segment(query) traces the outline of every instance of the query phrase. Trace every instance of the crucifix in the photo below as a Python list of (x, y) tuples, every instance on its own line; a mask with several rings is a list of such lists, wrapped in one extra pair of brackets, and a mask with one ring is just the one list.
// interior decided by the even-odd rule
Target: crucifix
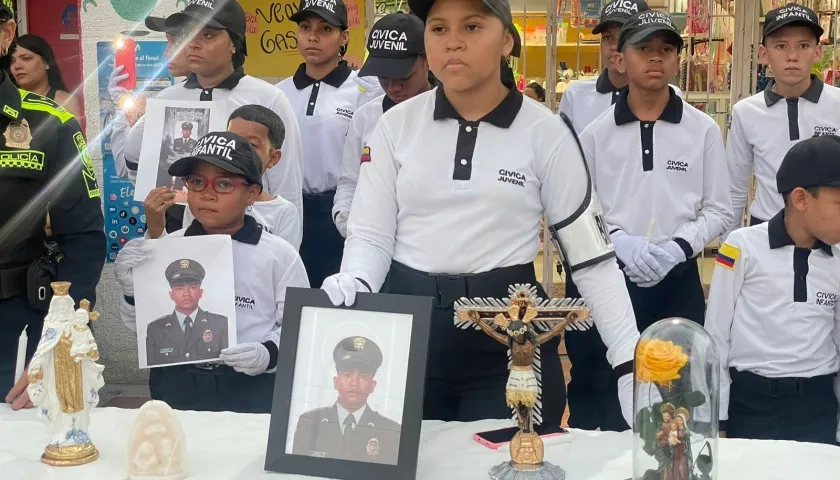
[(88, 312), (89, 320), (95, 321), (99, 319), (99, 313), (91, 310), (90, 300), (84, 299), (79, 302), (80, 308)]
[(519, 479), (562, 479), (566, 475), (561, 468), (543, 461), (543, 442), (532, 426), (536, 418), (540, 422), (540, 377), (538, 373), (540, 365), (539, 345), (570, 330), (587, 330), (593, 326), (585, 300), (564, 298), (540, 299), (536, 288), (528, 284), (519, 284), (509, 287), (510, 297), (503, 300), (491, 298), (463, 298), (455, 303), (455, 325), (460, 328), (476, 328), (509, 348), (510, 371), (506, 389), (506, 402), (513, 409), (519, 429), (511, 441), (510, 448), (511, 461), (495, 466), (490, 472), (491, 478), (496, 480)]

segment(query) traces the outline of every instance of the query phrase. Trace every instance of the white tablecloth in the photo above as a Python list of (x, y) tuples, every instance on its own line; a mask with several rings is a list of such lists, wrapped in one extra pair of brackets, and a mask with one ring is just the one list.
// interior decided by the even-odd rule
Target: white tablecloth
[[(14, 412), (4, 403), (0, 407), (0, 480), (121, 480), (127, 478), (125, 451), (129, 431), (137, 411), (112, 408), (97, 408), (92, 414), (90, 435), (101, 454), (98, 460), (85, 466), (57, 468), (44, 465), (39, 460), (48, 439), (46, 426), (37, 420), (33, 410)], [(224, 413), (176, 412), (186, 433), (188, 453), (190, 461), (189, 480), (283, 480), (309, 478), (293, 475), (280, 475), (263, 471), (270, 416)], [(840, 480), (840, 447), (788, 442), (732, 440), (722, 439), (719, 445), (720, 480)], [(467, 423), (424, 422), (417, 480), (487, 480), (490, 467), (509, 458), (506, 447), (495, 452), (471, 440), (474, 433), (509, 426), (504, 420)], [(567, 434), (546, 440), (546, 460), (565, 468), (568, 480), (624, 480), (631, 476), (631, 433), (604, 433), (573, 430)]]

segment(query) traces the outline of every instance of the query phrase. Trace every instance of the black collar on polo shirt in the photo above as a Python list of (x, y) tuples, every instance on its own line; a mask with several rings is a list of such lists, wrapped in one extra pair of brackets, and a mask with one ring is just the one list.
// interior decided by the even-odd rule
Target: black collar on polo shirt
[[(243, 68), (239, 68), (234, 70), (232, 74), (211, 89), (220, 89), (231, 90), (237, 86), (241, 79), (245, 76)], [(198, 81), (196, 74), (191, 73), (184, 84), (185, 88), (192, 89), (200, 89), (205, 88)]]
[(391, 108), (397, 104), (386, 94), (383, 98), (382, 103), (383, 113), (388, 111)]
[[(768, 229), (769, 245), (771, 249), (775, 249), (787, 246), (795, 246), (794, 242), (786, 230), (784, 220), (784, 209), (773, 217), (768, 223)], [(812, 249), (820, 249), (829, 256), (833, 256), (833, 254), (831, 246), (817, 239), (816, 246)]]
[[(510, 90), (507, 96), (489, 113), (479, 120), (479, 122), (486, 122), (500, 128), (509, 128), (515, 119), (523, 103), (523, 96), (513, 83), (502, 81)], [(436, 97), (433, 118), (435, 121), (445, 119), (454, 119), (462, 122), (463, 117), (458, 113), (445, 96), (443, 89), (443, 85), (440, 85), (435, 92)]]
[[(817, 76), (812, 74), (811, 77), (811, 83), (807, 90), (800, 96), (813, 103), (818, 103), (820, 99), (824, 84)], [(765, 106), (770, 107), (779, 101), (785, 98), (774, 91), (775, 81), (774, 79), (769, 82), (764, 91)]]
[(607, 69), (604, 69), (602, 73), (598, 77), (596, 81), (596, 92), (603, 94), (607, 94), (622, 90), (622, 88), (616, 87), (612, 84), (609, 78)]
[[(663, 120), (675, 124), (680, 123), (683, 115), (683, 101), (676, 93), (674, 89), (668, 86), (669, 96), (669, 100), (658, 120)], [(628, 101), (629, 89), (623, 89), (618, 101), (615, 105), (615, 110), (614, 114), (616, 125), (620, 126), (628, 123), (640, 121), (629, 107)]]
[[(245, 215), (243, 227), (230, 237), (236, 241), (252, 245), (257, 245), (261, 237), (262, 229), (252, 216)], [(196, 220), (193, 221), (184, 233), (184, 237), (208, 235), (202, 224)]]
[(22, 109), (22, 99), (20, 93), (8, 74), (4, 70), (0, 69), (0, 115), (7, 118), (11, 122), (19, 123), (23, 120)]
[(293, 76), (293, 83), (299, 91), (319, 81), (338, 88), (345, 82), (352, 72), (346, 61), (341, 61), (337, 67), (321, 79), (314, 79), (306, 74), (306, 63), (301, 63)]

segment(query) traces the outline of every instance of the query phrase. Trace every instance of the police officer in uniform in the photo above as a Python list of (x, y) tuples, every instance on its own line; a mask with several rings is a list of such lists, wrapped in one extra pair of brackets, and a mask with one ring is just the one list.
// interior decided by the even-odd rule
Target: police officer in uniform
[(205, 276), (205, 270), (197, 261), (189, 259), (174, 260), (167, 268), (165, 274), (171, 288), (170, 297), (175, 304), (174, 312), (148, 324), (146, 339), (147, 361), (149, 366), (219, 358), (221, 350), (228, 347), (228, 324), (225, 316), (203, 311), (198, 305), (203, 293), (201, 284)]
[(373, 393), (376, 386), (375, 375), (383, 360), (381, 349), (369, 337), (346, 337), (335, 346), (333, 353), (337, 374), (333, 381), (338, 395), (334, 406), (315, 409), (305, 413), (299, 418), (294, 439), (293, 454), (396, 465), (400, 436), (400, 424), (372, 410), (367, 403), (368, 396)]
[(176, 153), (190, 153), (195, 148), (197, 141), (191, 137), (193, 128), (193, 124), (187, 121), (182, 123), (181, 127), (182, 131), (182, 138), (175, 139), (173, 142), (173, 148)]
[[(50, 99), (16, 88), (6, 71), (0, 70), (0, 159), (0, 263), (0, 390), (16, 410), (31, 405), (25, 390), (26, 375), (13, 388), (18, 338), (25, 327), (28, 335), (27, 359), (33, 354), (41, 335), (43, 318), (49, 303), (50, 281), (68, 281), (72, 283), (70, 293), (76, 301), (87, 299), (94, 303), (96, 296), (95, 288), (100, 277), (106, 253), (99, 189), (93, 164), (78, 122), (71, 114)], [(0, 57), (7, 61), (16, 28), (11, 0), (0, 0)], [(53, 240), (60, 254), (45, 255), (45, 221), (49, 213)]]

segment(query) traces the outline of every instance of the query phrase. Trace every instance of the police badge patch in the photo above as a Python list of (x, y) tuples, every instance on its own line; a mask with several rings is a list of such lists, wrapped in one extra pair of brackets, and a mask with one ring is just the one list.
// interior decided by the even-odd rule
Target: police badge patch
[(213, 334), (211, 330), (208, 329), (203, 332), (202, 338), (205, 343), (210, 343), (213, 339)]
[(13, 148), (26, 149), (30, 148), (32, 137), (31, 131), (28, 122), (24, 119), (20, 123), (10, 122), (4, 134), (6, 146)]
[(378, 439), (374, 437), (369, 440), (366, 447), (366, 453), (371, 456), (375, 456), (379, 454), (379, 444)]

